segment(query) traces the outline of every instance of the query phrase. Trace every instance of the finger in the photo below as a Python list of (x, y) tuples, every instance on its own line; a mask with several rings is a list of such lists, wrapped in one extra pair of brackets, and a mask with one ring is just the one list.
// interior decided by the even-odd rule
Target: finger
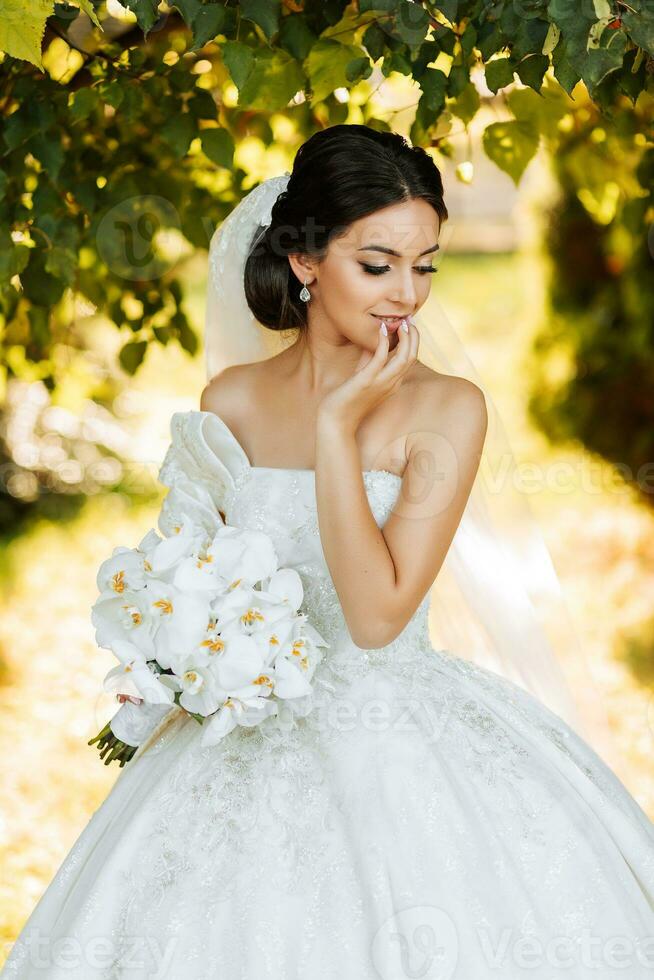
[(380, 381), (393, 381), (404, 373), (407, 369), (409, 365), (411, 348), (411, 329), (408, 323), (409, 328), (409, 332), (405, 332), (400, 325), (398, 343), (394, 351), (390, 355), (386, 363), (379, 374)]
[(363, 367), (358, 373), (364, 380), (368, 380), (372, 377), (376, 375), (385, 362), (388, 354), (389, 346), (389, 337), (383, 333), (380, 326), (377, 346), (369, 361)]

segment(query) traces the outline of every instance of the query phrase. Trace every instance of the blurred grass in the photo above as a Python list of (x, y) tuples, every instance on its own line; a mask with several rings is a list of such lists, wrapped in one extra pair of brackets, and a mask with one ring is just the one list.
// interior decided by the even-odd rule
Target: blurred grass
[[(116, 708), (101, 692), (102, 678), (115, 662), (111, 653), (96, 648), (89, 613), (97, 594), (95, 579), (98, 566), (117, 545), (134, 546), (156, 521), (160, 503), (143, 505), (118, 495), (90, 499), (80, 516), (60, 524), (40, 522), (26, 535), (6, 543), (0, 555), (0, 743), (5, 774), (4, 804), (0, 820), (2, 940), (7, 949), (84, 826), (107, 794), (120, 769), (105, 766), (88, 743)], [(598, 696), (614, 743), (613, 768), (650, 817), (654, 818), (654, 777), (650, 765), (654, 736), (654, 709), (647, 665), (652, 663), (652, 625), (647, 597), (654, 593), (654, 519), (636, 503), (631, 493), (611, 486), (611, 470), (576, 447), (552, 449), (529, 424), (524, 409), (529, 380), (524, 361), (544, 306), (543, 268), (536, 255), (446, 255), (432, 290), (464, 341), (505, 420), (518, 461), (536, 460), (542, 465), (569, 462), (568, 481), (537, 493), (529, 500), (549, 546), (586, 658), (566, 666), (590, 701)], [(143, 426), (148, 435), (147, 466), (159, 464), (168, 441), (171, 412), (198, 407), (205, 376), (202, 355), (192, 361), (172, 344), (166, 349), (152, 349), (133, 387), (143, 406)], [(198, 333), (202, 334), (206, 261), (199, 255), (187, 267), (186, 308)], [(630, 651), (636, 651), (640, 668), (634, 675), (627, 667)], [(595, 689), (585, 674), (591, 664)]]

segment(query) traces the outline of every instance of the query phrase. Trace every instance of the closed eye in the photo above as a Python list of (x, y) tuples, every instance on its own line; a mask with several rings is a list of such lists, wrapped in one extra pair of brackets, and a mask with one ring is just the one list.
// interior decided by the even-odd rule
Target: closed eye
[[(360, 263), (367, 273), (374, 275), (380, 275), (389, 270), (390, 265), (378, 266), (369, 265), (364, 263)], [(438, 273), (438, 269), (430, 265), (428, 266), (424, 266), (416, 267), (416, 271), (420, 274)]]

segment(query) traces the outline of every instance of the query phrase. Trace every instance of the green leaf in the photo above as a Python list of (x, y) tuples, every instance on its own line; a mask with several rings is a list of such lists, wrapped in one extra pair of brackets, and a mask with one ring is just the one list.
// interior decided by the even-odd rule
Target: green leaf
[(210, 92), (202, 89), (197, 89), (187, 103), (187, 107), (190, 113), (197, 119), (215, 119), (218, 113), (218, 108)]
[(395, 31), (401, 40), (411, 48), (420, 44), (425, 40), (429, 26), (429, 16), (426, 10), (417, 4), (404, 2), (400, 5), (399, 14), (394, 23)]
[(56, 183), (65, 159), (64, 151), (60, 141), (54, 135), (38, 134), (29, 141), (28, 146), (29, 150), (40, 163), (50, 178)]
[(123, 346), (119, 353), (119, 360), (122, 367), (128, 374), (133, 375), (143, 361), (148, 345), (147, 341), (130, 341)]
[(192, 27), (197, 14), (198, 14), (204, 5), (199, 0), (175, 0), (172, 6), (178, 9), (188, 27)]
[(122, 5), (131, 11), (136, 15), (138, 24), (146, 36), (159, 19), (159, 13), (158, 9), (160, 0), (122, 0)]
[(50, 273), (70, 286), (74, 282), (77, 265), (77, 254), (73, 251), (69, 249), (55, 245), (54, 247), (46, 252), (45, 269)]
[(220, 128), (203, 129), (201, 133), (202, 149), (206, 156), (213, 162), (219, 166), (227, 169), (231, 169), (233, 165), (234, 147), (234, 141), (231, 135), (227, 130)]
[(628, 11), (624, 11), (621, 16), (622, 22), (633, 42), (650, 54), (654, 56), (654, 17), (652, 14), (636, 13)]
[(41, 306), (33, 304), (28, 310), (28, 316), (30, 327), (30, 340), (32, 344), (36, 343), (42, 350), (47, 346), (51, 339), (50, 328), (50, 309), (46, 306)]
[(509, 175), (517, 185), (526, 167), (537, 151), (539, 140), (539, 133), (531, 123), (520, 121), (508, 121), (490, 124), (483, 133), (483, 144), (486, 154), (498, 167)]
[(464, 58), (466, 61), (468, 59), (477, 40), (477, 30), (474, 24), (470, 21), (466, 27), (463, 34), (460, 39), (461, 46)]
[(581, 77), (579, 73), (572, 65), (567, 55), (567, 48), (565, 40), (561, 39), (552, 54), (552, 61), (554, 76), (565, 91), (570, 95)]
[(93, 6), (92, 0), (78, 0), (78, 2), (82, 11), (87, 14), (92, 21), (97, 27), (102, 27)]
[(470, 78), (469, 67), (462, 65), (453, 65), (448, 76), (447, 89), (449, 95), (455, 97), (461, 94), (469, 82)]
[(590, 90), (599, 84), (608, 74), (621, 68), (628, 40), (625, 32), (621, 30), (603, 32), (601, 47), (588, 50), (586, 62), (582, 71), (582, 78)]
[(236, 41), (228, 41), (222, 46), (223, 60), (227, 68), (234, 83), (240, 91), (245, 84), (247, 78), (253, 68), (255, 60), (255, 54), (253, 49), (242, 42)]
[(134, 122), (142, 116), (144, 104), (144, 96), (142, 90), (135, 83), (130, 81), (126, 85), (124, 91), (124, 96), (120, 108), (120, 114), (122, 118), (129, 122)]
[(72, 100), (70, 103), (70, 115), (73, 120), (82, 120), (87, 118), (94, 111), (98, 104), (99, 100), (99, 94), (96, 88), (80, 88), (72, 94)]
[(346, 76), (349, 82), (353, 84), (360, 80), (369, 77), (372, 72), (372, 66), (369, 58), (366, 54), (365, 56), (353, 59), (346, 67)]
[(180, 346), (192, 356), (196, 354), (198, 347), (198, 340), (197, 336), (190, 326), (186, 316), (182, 310), (178, 309), (172, 317), (170, 322), (177, 335)]
[(512, 41), (511, 50), (511, 56), (516, 63), (531, 54), (542, 53), (542, 48), (548, 33), (549, 23), (540, 19), (529, 19), (522, 21)]
[(214, 3), (203, 5), (193, 20), (193, 42), (191, 50), (196, 51), (220, 34), (228, 34), (235, 28), (236, 14), (234, 8), (227, 8), (219, 4)]
[(31, 101), (26, 103), (20, 111), (16, 111), (3, 120), (2, 137), (7, 148), (13, 150), (42, 129), (35, 102)]
[(497, 22), (487, 20), (481, 25), (476, 45), (482, 57), (485, 62), (489, 60), (491, 56), (501, 50), (505, 47), (505, 39), (502, 30)]
[(239, 88), (239, 105), (246, 106), (250, 109), (261, 109), (268, 112), (286, 108), (291, 99), (306, 86), (306, 79), (299, 64), (285, 52), (278, 49), (259, 47), (256, 52), (251, 70), (246, 79)]
[(188, 151), (191, 141), (197, 134), (197, 130), (196, 121), (190, 113), (179, 113), (172, 117), (161, 127), (160, 134), (163, 139), (173, 150), (178, 157), (183, 157)]
[(125, 92), (125, 85), (124, 80), (115, 79), (111, 81), (103, 81), (98, 88), (99, 95), (102, 101), (116, 109), (119, 107), (123, 100)]
[(480, 97), (477, 88), (471, 81), (463, 90), (459, 96), (449, 105), (450, 111), (467, 125), (474, 117), (480, 107)]
[(423, 106), (423, 110), (427, 110), (435, 116), (438, 116), (444, 107), (447, 85), (447, 77), (440, 69), (428, 68), (420, 79), (420, 85), (422, 92), (420, 102)]
[(35, 304), (45, 306), (52, 306), (60, 300), (65, 288), (65, 284), (62, 280), (48, 272), (45, 265), (45, 252), (39, 248), (30, 248), (29, 262), (21, 274), (21, 282), (25, 297)]
[(240, 8), (242, 17), (255, 23), (260, 27), (269, 40), (279, 30), (280, 8), (280, 0), (240, 0)]
[(333, 39), (319, 39), (303, 63), (306, 72), (310, 80), (313, 97), (313, 101), (321, 101), (340, 87), (348, 87), (347, 66), (355, 58), (365, 55), (360, 47), (352, 45), (344, 45)]
[(21, 275), (28, 263), (33, 249), (22, 244), (17, 244), (10, 241), (7, 246), (3, 245), (0, 249), (0, 284), (5, 284), (16, 274)]
[(507, 94), (506, 99), (508, 106), (516, 119), (531, 124), (538, 132), (551, 139), (556, 139), (558, 132), (558, 122), (573, 107), (573, 103), (562, 93), (560, 89), (552, 84), (549, 84), (538, 94), (530, 88), (517, 88)]
[(386, 42), (386, 36), (377, 23), (371, 23), (363, 35), (362, 43), (368, 52), (373, 61), (377, 61), (382, 55), (384, 51)]
[(499, 89), (509, 85), (513, 80), (513, 75), (515, 68), (514, 64), (510, 58), (496, 58), (486, 64), (485, 69), (486, 84), (493, 93), (497, 93)]
[(549, 65), (549, 58), (541, 54), (536, 54), (530, 56), (519, 62), (515, 69), (522, 82), (538, 92), (541, 88), (544, 75)]
[(317, 40), (317, 36), (310, 28), (304, 16), (295, 13), (282, 18), (278, 40), (279, 46), (293, 56), (298, 61), (302, 63)]
[(410, 77), (412, 74), (412, 65), (410, 61), (402, 51), (394, 51), (389, 57), (388, 53), (385, 57), (383, 68), (387, 78), (393, 71)]
[(401, 0), (360, 0), (359, 5), (359, 9), (360, 13), (365, 13), (371, 11), (391, 13), (397, 11)]
[(2, 0), (2, 7), (0, 11), (0, 50), (14, 58), (28, 61), (44, 71), (41, 53), (41, 46), (47, 19), (54, 11), (54, 0), (30, 0), (29, 5), (23, 0)]

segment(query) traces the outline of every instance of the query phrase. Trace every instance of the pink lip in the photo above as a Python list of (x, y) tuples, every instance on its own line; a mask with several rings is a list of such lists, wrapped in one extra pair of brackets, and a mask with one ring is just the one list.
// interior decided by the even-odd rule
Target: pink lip
[[(389, 319), (382, 321), (385, 322), (389, 333), (398, 331), (403, 319), (407, 318), (400, 318), (394, 321)], [(377, 317), (373, 314), (380, 324), (383, 318)]]

